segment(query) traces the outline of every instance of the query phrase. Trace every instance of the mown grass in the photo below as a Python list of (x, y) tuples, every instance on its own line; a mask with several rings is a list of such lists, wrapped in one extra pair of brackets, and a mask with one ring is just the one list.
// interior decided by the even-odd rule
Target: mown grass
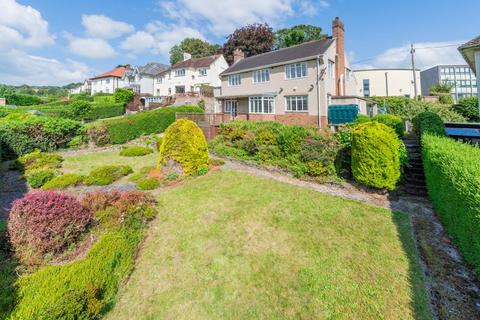
[(119, 300), (106, 319), (431, 319), (429, 308), (408, 217), (400, 213), (334, 197), (233, 171), (223, 171), (190, 181), (159, 195), (160, 215), (150, 228), (146, 243), (128, 284), (120, 292)]

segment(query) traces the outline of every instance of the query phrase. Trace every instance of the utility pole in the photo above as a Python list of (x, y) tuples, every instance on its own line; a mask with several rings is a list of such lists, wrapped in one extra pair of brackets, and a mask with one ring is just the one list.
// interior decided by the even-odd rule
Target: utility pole
[(411, 44), (411, 51), (410, 49), (411, 57), (412, 69), (413, 75), (414, 93), (414, 99), (417, 99), (418, 94), (417, 91), (417, 85), (415, 67), (415, 62), (414, 58), (415, 50), (413, 44)]

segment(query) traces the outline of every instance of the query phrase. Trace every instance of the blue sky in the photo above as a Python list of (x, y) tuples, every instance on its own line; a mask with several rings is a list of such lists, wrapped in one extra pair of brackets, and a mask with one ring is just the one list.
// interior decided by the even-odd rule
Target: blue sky
[(171, 46), (188, 36), (199, 37), (214, 43), (222, 44), (226, 36), (237, 27), (254, 22), (268, 22), (274, 29), (302, 23), (319, 25), (329, 34), (332, 19), (337, 15), (344, 21), (346, 29), (346, 49), (351, 62), (358, 68), (381, 67), (409, 67), (408, 45), (412, 42), (417, 46), (417, 64), (422, 68), (441, 63), (463, 63), (456, 49), (456, 45), (477, 36), (480, 31), (480, 1), (414, 0), (393, 1), (367, 0), (362, 1), (346, 0), (172, 0), (165, 1), (149, 0), (126, 1), (120, 0), (78, 0), (74, 1), (34, 0), (0, 0), (0, 62), (0, 83), (23, 84), (64, 84), (84, 79), (122, 63), (141, 64), (152, 61), (168, 63), (168, 52)]

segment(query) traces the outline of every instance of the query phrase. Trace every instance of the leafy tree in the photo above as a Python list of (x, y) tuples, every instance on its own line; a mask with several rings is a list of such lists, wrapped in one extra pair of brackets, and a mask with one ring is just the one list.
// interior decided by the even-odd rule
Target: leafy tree
[(114, 93), (114, 98), (116, 103), (122, 103), (127, 104), (132, 101), (135, 95), (135, 94), (132, 90), (128, 89), (121, 88), (117, 88)]
[(257, 24), (251, 24), (235, 30), (234, 32), (227, 37), (227, 41), (223, 47), (223, 51), (225, 58), (230, 65), (234, 62), (233, 53), (236, 48), (241, 49), (247, 57), (271, 51), (273, 48), (275, 37), (271, 27), (267, 24)]
[(459, 103), (453, 106), (454, 111), (455, 111), (465, 117), (467, 120), (475, 122), (479, 122), (480, 120), (479, 101), (477, 97), (471, 96), (473, 97), (466, 97), (460, 100)]
[(216, 44), (211, 44), (208, 42), (200, 39), (194, 38), (186, 38), (178, 44), (173, 46), (170, 51), (170, 63), (173, 65), (183, 60), (183, 53), (190, 53), (194, 57), (204, 57), (213, 55), (221, 51), (221, 47)]
[(451, 95), (451, 91), (453, 87), (453, 85), (446, 83), (440, 83), (442, 84), (437, 84), (430, 87), (429, 92), (430, 96), (438, 96), (439, 98), (439, 102), (443, 104), (453, 104), (453, 98)]
[(280, 29), (275, 32), (275, 42), (274, 46), (276, 49), (288, 47), (300, 44), (306, 42), (310, 41), (323, 39), (327, 37), (327, 34), (322, 34), (322, 30), (320, 27), (312, 25), (302, 25), (297, 25), (290, 28), (286, 28)]

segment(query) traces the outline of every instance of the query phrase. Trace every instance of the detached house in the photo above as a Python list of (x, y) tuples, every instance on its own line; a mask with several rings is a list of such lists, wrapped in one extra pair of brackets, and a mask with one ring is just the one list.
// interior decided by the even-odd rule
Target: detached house
[(199, 58), (192, 58), (190, 54), (184, 52), (184, 57), (183, 61), (177, 63), (169, 69), (158, 74), (155, 79), (154, 88), (154, 96), (171, 96), (176, 94), (180, 94), (192, 92), (199, 92), (202, 86), (220, 87), (221, 83), (219, 75), (229, 67), (222, 54)]
[(90, 79), (91, 85), (91, 95), (94, 95), (96, 93), (114, 93), (115, 89), (120, 88), (127, 88), (134, 84), (133, 76), (132, 78), (133, 71), (130, 67), (130, 64), (125, 66), (120, 66), (113, 69), (104, 73), (98, 75)]
[(170, 67), (167, 65), (154, 62), (150, 62), (144, 66), (137, 66), (134, 70), (132, 75), (134, 83), (135, 83), (132, 87), (136, 93), (143, 95), (148, 95), (155, 96), (155, 90), (154, 86), (155, 82), (155, 78)]
[(365, 99), (354, 96), (356, 85), (350, 66), (345, 56), (344, 43), (344, 26), (338, 17), (333, 22), (333, 37), (306, 43), (246, 58), (240, 50), (234, 51), (234, 64), (221, 73), (221, 92), (215, 97), (221, 101), (221, 110), (216, 111), (235, 119), (262, 120), (276, 120), (288, 124), (315, 125), (325, 128), (328, 124), (328, 106), (332, 104), (358, 104), (362, 113), (366, 113), (366, 103)]

